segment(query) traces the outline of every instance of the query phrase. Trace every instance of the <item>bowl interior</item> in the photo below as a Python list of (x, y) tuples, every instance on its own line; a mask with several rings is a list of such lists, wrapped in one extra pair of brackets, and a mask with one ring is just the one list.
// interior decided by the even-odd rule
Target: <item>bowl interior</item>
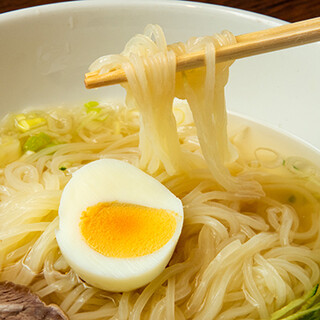
[[(79, 1), (37, 7), (0, 15), (0, 37), (2, 44), (0, 54), (0, 115), (29, 107), (36, 108), (60, 105), (72, 105), (82, 103), (89, 100), (108, 101), (123, 97), (124, 91), (118, 86), (90, 90), (84, 89), (83, 78), (91, 62), (101, 55), (121, 52), (128, 39), (137, 33), (142, 32), (147, 23), (156, 23), (162, 26), (166, 34), (168, 43), (187, 40), (191, 36), (209, 35), (227, 28), (236, 35), (280, 25), (284, 22), (272, 18), (239, 10), (219, 6), (177, 1)], [(318, 87), (320, 80), (320, 43), (244, 59), (235, 62), (230, 70), (230, 79), (227, 89), (227, 102), (228, 110), (265, 124), (283, 129), (301, 138), (320, 150), (320, 138), (318, 130), (320, 91)]]

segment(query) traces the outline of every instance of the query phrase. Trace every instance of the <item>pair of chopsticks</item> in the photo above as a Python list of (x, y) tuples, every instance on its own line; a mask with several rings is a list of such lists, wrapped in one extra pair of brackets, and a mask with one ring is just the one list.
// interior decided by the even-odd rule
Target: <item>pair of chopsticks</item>
[[(318, 41), (320, 41), (320, 17), (295, 23), (288, 24), (260, 31), (236, 36), (236, 43), (232, 45), (217, 48), (216, 53), (216, 61), (221, 62), (243, 58), (251, 56), (306, 44)], [(111, 85), (121, 83), (127, 81), (125, 72), (121, 69), (118, 69), (105, 74), (99, 74), (99, 71), (90, 72), (85, 74), (85, 85), (88, 89)], [(205, 54), (203, 50), (199, 52), (182, 55), (176, 57), (177, 72), (205, 66)]]

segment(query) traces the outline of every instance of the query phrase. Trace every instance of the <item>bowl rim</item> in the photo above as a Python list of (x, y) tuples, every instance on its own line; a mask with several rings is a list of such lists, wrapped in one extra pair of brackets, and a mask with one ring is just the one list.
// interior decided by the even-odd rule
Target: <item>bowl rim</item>
[(259, 22), (267, 23), (271, 26), (279, 25), (288, 23), (287, 21), (259, 13), (238, 8), (215, 4), (210, 3), (196, 2), (186, 0), (180, 1), (182, 0), (80, 0), (70, 1), (54, 3), (39, 5), (5, 12), (0, 14), (0, 23), (4, 23), (8, 20), (14, 19), (19, 19), (24, 16), (34, 15), (36, 13), (43, 13), (56, 11), (63, 11), (67, 8), (98, 7), (119, 7), (124, 5), (131, 7), (143, 7), (150, 6), (154, 7), (155, 5), (163, 7), (179, 8), (186, 7), (197, 9), (211, 9), (215, 11), (231, 14), (237, 16), (241, 16), (254, 21)]

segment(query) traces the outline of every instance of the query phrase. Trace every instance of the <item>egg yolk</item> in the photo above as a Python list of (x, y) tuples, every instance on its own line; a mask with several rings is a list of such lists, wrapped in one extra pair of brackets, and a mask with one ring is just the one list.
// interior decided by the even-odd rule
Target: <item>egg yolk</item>
[(81, 232), (86, 242), (91, 248), (107, 257), (122, 258), (130, 258), (148, 255), (164, 246), (172, 237), (176, 228), (176, 218), (178, 215), (172, 211), (161, 209), (156, 209), (137, 205), (114, 202), (98, 203), (98, 204), (90, 207), (81, 214), (80, 227)]

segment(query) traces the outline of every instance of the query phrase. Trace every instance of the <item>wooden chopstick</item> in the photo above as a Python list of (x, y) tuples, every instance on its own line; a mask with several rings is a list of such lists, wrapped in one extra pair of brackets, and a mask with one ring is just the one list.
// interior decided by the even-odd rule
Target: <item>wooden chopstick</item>
[[(312, 19), (298, 22), (256, 32), (236, 36), (237, 43), (229, 46), (224, 46), (216, 49), (216, 61), (221, 62), (243, 58), (279, 50), (315, 42), (320, 40), (320, 17)], [(105, 74), (99, 74), (99, 70), (97, 71), (86, 73), (85, 78), (85, 86), (89, 89), (121, 83), (127, 81), (125, 73), (122, 69), (118, 69)], [(205, 65), (205, 55), (204, 51), (197, 52), (183, 55), (176, 57), (176, 68), (177, 72), (201, 67)]]

